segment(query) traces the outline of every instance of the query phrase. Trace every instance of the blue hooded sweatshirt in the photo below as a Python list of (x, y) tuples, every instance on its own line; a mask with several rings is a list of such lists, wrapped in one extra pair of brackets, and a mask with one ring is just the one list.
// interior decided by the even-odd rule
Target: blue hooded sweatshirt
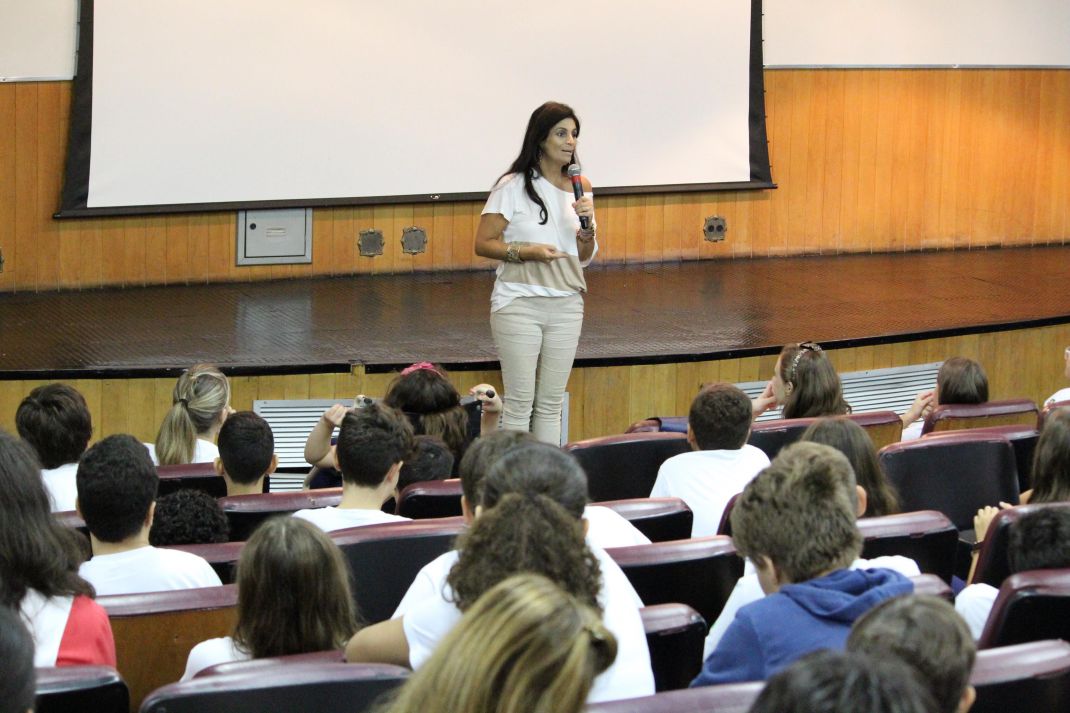
[(691, 683), (692, 687), (735, 682), (764, 680), (807, 653), (822, 649), (843, 649), (854, 621), (881, 601), (913, 592), (913, 583), (901, 574), (887, 569), (854, 570), (845, 569), (835, 571), (823, 577), (781, 587), (777, 592), (741, 608), (716, 648), (705, 661), (702, 671)]

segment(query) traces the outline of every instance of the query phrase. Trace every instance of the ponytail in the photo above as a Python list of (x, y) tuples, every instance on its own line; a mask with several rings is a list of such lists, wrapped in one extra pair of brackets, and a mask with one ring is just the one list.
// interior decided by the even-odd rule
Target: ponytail
[(230, 403), (230, 387), (226, 378), (217, 368), (207, 365), (197, 365), (185, 371), (179, 378), (172, 395), (173, 405), (165, 416), (156, 439), (156, 452), (159, 465), (185, 464), (192, 461), (198, 436), (209, 432), (222, 421), (221, 416)]

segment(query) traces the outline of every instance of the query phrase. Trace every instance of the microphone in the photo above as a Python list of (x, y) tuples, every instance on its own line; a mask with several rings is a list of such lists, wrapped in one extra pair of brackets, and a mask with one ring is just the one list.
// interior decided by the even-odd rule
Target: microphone
[[(581, 168), (576, 164), (571, 164), (567, 172), (572, 185), (575, 198), (578, 200), (583, 197), (584, 193), (581, 178)], [(589, 227), (589, 219), (585, 216), (579, 216), (581, 229), (587, 230)]]

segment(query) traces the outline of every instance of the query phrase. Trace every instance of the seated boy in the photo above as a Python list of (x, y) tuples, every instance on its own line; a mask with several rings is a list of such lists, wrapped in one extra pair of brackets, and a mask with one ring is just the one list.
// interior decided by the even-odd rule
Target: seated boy
[(149, 544), (149, 533), (154, 517), (158, 480), (156, 470), (144, 445), (132, 436), (123, 434), (108, 437), (87, 450), (82, 458), (77, 471), (78, 509), (90, 532), (93, 558), (82, 564), (78, 573), (93, 585), (98, 595), (125, 594), (215, 586), (222, 584), (219, 577), (204, 559), (184, 551), (155, 548)]
[(721, 383), (704, 387), (693, 401), (689, 411), (687, 437), (693, 451), (671, 457), (661, 465), (650, 497), (678, 497), (688, 505), (694, 515), (692, 537), (716, 535), (726, 504), (763, 468), (769, 465), (769, 459), (763, 451), (747, 443), (753, 418), (751, 401), (743, 392), (733, 385)]
[(851, 467), (843, 454), (830, 447), (814, 443), (796, 443), (782, 450), (773, 463), (754, 478), (737, 500), (731, 516), (735, 548), (754, 563), (761, 586), (767, 596), (740, 609), (691, 686), (763, 680), (808, 652), (826, 648), (842, 649), (852, 625), (857, 618), (884, 599), (913, 592), (912, 582), (901, 574), (885, 569), (860, 570), (848, 569), (861, 552), (862, 539), (855, 522), (855, 501), (846, 485)]
[(35, 388), (20, 404), (16, 413), (16, 425), (19, 436), (35, 450), (42, 466), (42, 477), (51, 498), (53, 512), (74, 510), (77, 493), (75, 477), (79, 458), (85, 451), (92, 434), (91, 417), (84, 398), (77, 390), (63, 383), (53, 383)]
[(887, 600), (871, 610), (856, 622), (847, 641), (846, 649), (849, 654), (864, 653), (880, 658), (897, 657), (916, 670), (919, 679), (931, 693), (941, 713), (965, 713), (972, 706), (976, 693), (969, 680), (976, 656), (976, 648), (966, 624), (949, 603), (936, 597), (912, 595)]
[[(1008, 547), (1008, 560), (1011, 573), (1040, 569), (1056, 569), (1070, 567), (1070, 508), (1051, 507), (1037, 510), (1022, 517), (1011, 526)], [(955, 599), (955, 609), (965, 620), (974, 639), (979, 639), (998, 594), (999, 589), (983, 582), (966, 586)]]
[(382, 512), (381, 508), (386, 501), (395, 496), (401, 468), (413, 445), (413, 430), (408, 420), (401, 412), (380, 403), (347, 412), (342, 420), (335, 450), (337, 465), (343, 476), (343, 494), (339, 506), (299, 510), (293, 516), (304, 518), (327, 532), (358, 526), (408, 520), (403, 517)]
[(263, 493), (264, 478), (276, 469), (278, 462), (274, 449), (274, 437), (270, 426), (261, 416), (249, 411), (243, 411), (230, 414), (219, 430), (218, 439), (219, 457), (215, 459), (215, 471), (225, 479), (228, 496)]

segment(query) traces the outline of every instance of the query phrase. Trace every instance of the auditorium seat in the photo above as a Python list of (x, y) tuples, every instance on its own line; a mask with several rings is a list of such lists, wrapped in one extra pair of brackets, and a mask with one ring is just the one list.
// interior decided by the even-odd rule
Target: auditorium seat
[(622, 569), (645, 604), (682, 603), (694, 608), (708, 623), (714, 621), (722, 610), (736, 582), (743, 573), (744, 561), (737, 554), (730, 538), (719, 536), (706, 537), (608, 549), (606, 551)]
[(754, 423), (748, 440), (749, 444), (760, 449), (772, 460), (779, 452), (784, 447), (799, 440), (804, 432), (812, 422), (812, 419), (773, 419)]
[(208, 667), (194, 674), (194, 678), (202, 678), (208, 676), (269, 670), (282, 666), (301, 663), (345, 663), (344, 650), (338, 649), (289, 655), (223, 663)]
[(61, 525), (75, 529), (82, 533), (88, 538), (89, 532), (83, 518), (79, 515), (77, 511), (72, 510), (70, 511), (58, 511), (53, 513), (53, 516)]
[(161, 686), (179, 679), (184, 672), (189, 652), (196, 644), (208, 639), (232, 634), (236, 619), (237, 588), (233, 585), (217, 587), (139, 594), (100, 596), (96, 601), (107, 611), (115, 639), (118, 670), (129, 687), (131, 702), (136, 709), (146, 695)]
[(654, 675), (656, 692), (685, 688), (701, 669), (704, 643), (707, 632), (706, 622), (695, 610), (686, 605), (673, 603), (647, 606), (640, 610), (651, 658), (651, 663)]
[(165, 686), (149, 695), (141, 707), (141, 713), (261, 713), (265, 711), (299, 711), (303, 713), (335, 713), (340, 710), (354, 713), (371, 709), (378, 697), (402, 684), (410, 673), (402, 667), (380, 664), (356, 664), (313, 662), (279, 665), (268, 671), (259, 668), (244, 672), (214, 675)]
[(980, 650), (969, 681), (977, 691), (976, 701), (970, 709), (970, 713), (1004, 713), (1021, 710), (1038, 711), (1070, 711), (1070, 645), (1065, 641), (1048, 639), (1023, 644)]
[(417, 519), (439, 518), (460, 516), (462, 512), (461, 504), (462, 490), (460, 478), (452, 478), (443, 480), (419, 482), (411, 484), (400, 492), (397, 514), (408, 518)]
[(36, 668), (36, 701), (34, 709), (37, 713), (74, 713), (84, 711), (94, 713), (129, 713), (130, 707), (129, 693), (126, 684), (115, 670), (108, 666), (76, 666)]
[(577, 458), (588, 476), (589, 497), (593, 501), (600, 501), (649, 497), (661, 464), (670, 457), (691, 450), (685, 435), (677, 433), (635, 433), (601, 437), (570, 443), (564, 447)]
[(958, 531), (947, 517), (940, 512), (930, 510), (859, 519), (857, 523), (864, 540), (862, 558), (869, 559), (884, 556), (900, 555), (914, 560), (923, 573), (935, 574), (949, 584), (954, 573), (958, 540)]
[(1011, 525), (1023, 516), (1043, 508), (1070, 508), (1070, 502), (1049, 503), (1022, 505), (1002, 510), (994, 517), (984, 538), (980, 549), (972, 583), (985, 583), (998, 588), (1011, 573), (1008, 556), (1010, 529)]
[(594, 704), (586, 709), (591, 713), (747, 713), (766, 684), (762, 681), (711, 686), (682, 690), (673, 690), (648, 696)]
[(235, 583), (237, 562), (245, 541), (194, 545), (177, 545), (167, 546), (166, 549), (174, 549), (192, 553), (204, 559), (209, 563), (220, 578), (223, 584)]
[(978, 648), (990, 648), (1046, 639), (1056, 638), (1070, 640), (1070, 568), (1021, 572), (1011, 575), (1003, 582), (978, 642)]
[(309, 490), (220, 497), (218, 501), (229, 522), (231, 541), (245, 541), (264, 520), (275, 515), (289, 515), (299, 510), (332, 506), (337, 506), (341, 499), (342, 488)]
[(926, 418), (922, 430), (923, 435), (932, 432), (967, 429), (979, 427), (1009, 425), (1038, 426), (1039, 412), (1037, 405), (1031, 399), (1010, 399), (976, 404), (948, 404), (935, 406)]
[[(217, 474), (213, 462), (174, 465), (161, 465), (156, 468), (159, 478), (158, 496), (166, 495), (183, 489), (196, 489), (205, 492), (211, 496), (218, 498), (226, 495), (226, 485), (223, 477)], [(267, 484), (265, 478), (265, 489)]]
[(693, 524), (693, 513), (683, 500), (673, 497), (662, 498), (639, 498), (596, 502), (591, 505), (612, 509), (627, 520), (653, 542), (657, 542), (686, 539), (690, 538)]
[(722, 514), (721, 520), (719, 524), (717, 534), (720, 535), (731, 536), (732, 532), (731, 521), (731, 514), (735, 504), (741, 493), (737, 493), (729, 499)]
[[(1031, 425), (1005, 425), (1003, 426), (994, 426), (971, 428), (969, 433), (996, 434), (1005, 437), (1011, 444), (1014, 450), (1020, 493), (1032, 488), (1032, 466), (1035, 449), (1039, 436), (1039, 431)], [(927, 439), (942, 438), (949, 434), (956, 434), (958, 431), (941, 431), (927, 434), (922, 437)]]
[(945, 514), (960, 531), (972, 529), (974, 516), (979, 508), (1004, 502), (1016, 504), (1019, 497), (1016, 466), (1013, 449), (1007, 439), (999, 435), (963, 432), (930, 439), (925, 438), (885, 446), (879, 453), (880, 464), (899, 495), (901, 508), (905, 511), (937, 510)]
[(624, 433), (664, 432), (686, 433), (688, 428), (688, 421), (686, 416), (677, 416), (673, 417), (652, 417), (631, 423)]
[(952, 602), (954, 597), (953, 591), (948, 583), (936, 575), (923, 573), (923, 574), (909, 578), (913, 584), (915, 594), (934, 596)]
[(389, 619), (421, 568), (440, 555), (453, 549), (455, 538), (464, 528), (463, 518), (456, 517), (392, 523), (351, 528), (330, 533), (330, 537), (341, 549), (350, 567), (353, 577), (353, 591), (361, 618), (367, 625)]

